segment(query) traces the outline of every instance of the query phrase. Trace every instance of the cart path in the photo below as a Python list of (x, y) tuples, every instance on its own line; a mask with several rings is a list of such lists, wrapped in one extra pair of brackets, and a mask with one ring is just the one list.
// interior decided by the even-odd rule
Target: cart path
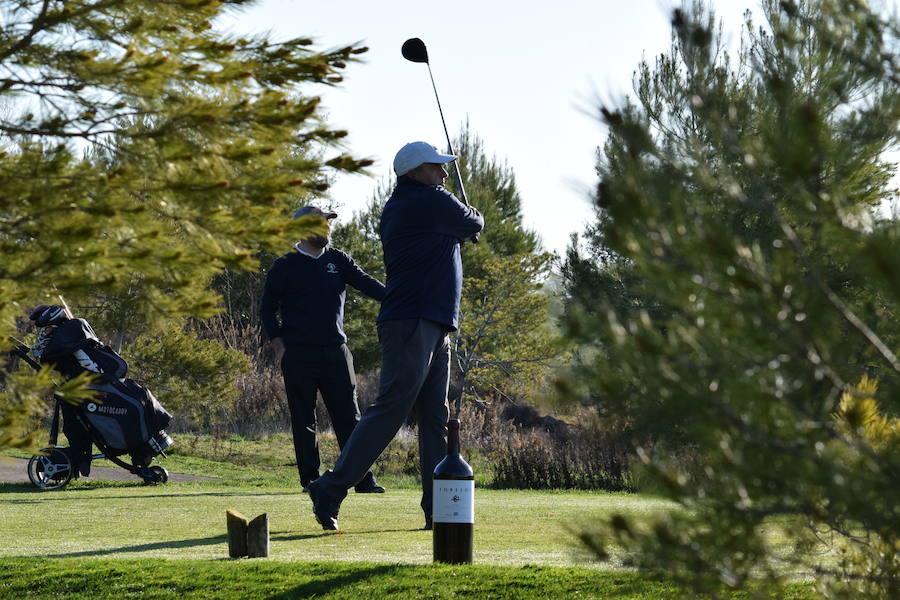
[[(29, 483), (27, 471), (28, 459), (14, 458), (0, 455), (0, 483)], [(91, 481), (96, 480), (131, 481), (138, 482), (142, 481), (140, 477), (136, 476), (121, 468), (102, 467), (94, 465), (91, 469), (91, 475), (83, 480)], [(169, 481), (178, 482), (203, 481), (215, 480), (214, 478), (169, 472)]]

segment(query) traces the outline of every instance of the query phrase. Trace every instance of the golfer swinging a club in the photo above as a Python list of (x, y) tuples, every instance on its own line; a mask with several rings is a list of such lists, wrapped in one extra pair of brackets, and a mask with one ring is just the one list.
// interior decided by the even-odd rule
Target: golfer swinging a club
[(414, 407), (418, 421), (419, 456), (423, 490), (421, 505), (424, 512), (426, 530), (432, 527), (432, 472), (445, 453), (449, 411), (447, 399), (450, 361), (449, 334), (457, 329), (462, 280), (460, 244), (484, 229), (484, 219), (477, 209), (464, 204), (442, 186), (448, 174), (443, 165), (457, 159), (453, 155), (440, 153), (430, 144), (421, 141), (405, 144), (396, 155), (392, 166), (398, 178), (396, 187), (384, 207), (379, 230), (386, 269), (386, 291), (378, 318), (378, 333), (381, 350), (381, 369), (378, 395), (361, 419), (346, 442), (334, 467), (309, 485), (309, 492), (315, 517), (325, 530), (337, 530), (339, 508), (349, 489), (362, 477), (391, 441)]

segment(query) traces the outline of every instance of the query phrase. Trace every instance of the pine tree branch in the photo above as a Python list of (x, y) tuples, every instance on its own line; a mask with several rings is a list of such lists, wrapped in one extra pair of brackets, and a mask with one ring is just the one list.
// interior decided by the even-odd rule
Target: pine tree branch
[(30, 45), (35, 36), (47, 27), (51, 26), (53, 23), (47, 20), (46, 17), (51, 0), (44, 0), (39, 13), (32, 22), (32, 26), (30, 30), (24, 37), (14, 44), (5, 52), (0, 53), (0, 64), (26, 47)]
[(900, 373), (900, 362), (895, 355), (871, 328), (870, 328), (849, 309), (831, 289), (818, 271), (818, 269), (804, 260), (803, 245), (799, 237), (791, 226), (785, 222), (773, 207), (772, 213), (785, 235), (792, 244), (799, 259), (804, 262), (808, 273), (832, 305), (853, 328), (860, 332), (896, 372)]

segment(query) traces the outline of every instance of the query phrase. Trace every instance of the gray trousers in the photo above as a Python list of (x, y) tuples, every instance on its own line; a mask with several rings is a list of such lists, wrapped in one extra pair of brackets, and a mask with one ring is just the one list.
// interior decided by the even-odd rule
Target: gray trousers
[(365, 412), (346, 442), (334, 467), (317, 480), (316, 486), (324, 498), (339, 505), (346, 496), (348, 489), (361, 479), (392, 440), (412, 410), (417, 410), (419, 455), (423, 492), (421, 504), (427, 518), (432, 514), (432, 476), (434, 468), (446, 454), (447, 421), (449, 417), (448, 395), (450, 354), (448, 331), (444, 325), (424, 319), (386, 321), (377, 326), (381, 351), (381, 369), (378, 397)]

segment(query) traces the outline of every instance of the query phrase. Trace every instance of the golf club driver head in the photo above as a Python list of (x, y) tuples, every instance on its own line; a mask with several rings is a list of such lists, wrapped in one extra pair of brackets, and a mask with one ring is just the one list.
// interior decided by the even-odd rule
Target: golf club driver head
[(428, 56), (427, 49), (424, 42), (419, 38), (410, 38), (403, 43), (401, 50), (403, 57), (410, 61), (420, 63), (428, 63)]
[[(439, 111), (447, 142), (449, 153), (453, 153), (452, 145), (446, 124), (429, 62), (428, 53), (425, 43), (419, 38), (409, 38), (402, 44), (401, 51), (403, 57), (412, 62), (427, 64)], [(467, 206), (469, 205), (465, 192), (459, 167), (459, 160), (453, 162), (454, 175), (458, 188), (461, 201)], [(470, 238), (473, 243), (478, 243), (478, 233)]]

